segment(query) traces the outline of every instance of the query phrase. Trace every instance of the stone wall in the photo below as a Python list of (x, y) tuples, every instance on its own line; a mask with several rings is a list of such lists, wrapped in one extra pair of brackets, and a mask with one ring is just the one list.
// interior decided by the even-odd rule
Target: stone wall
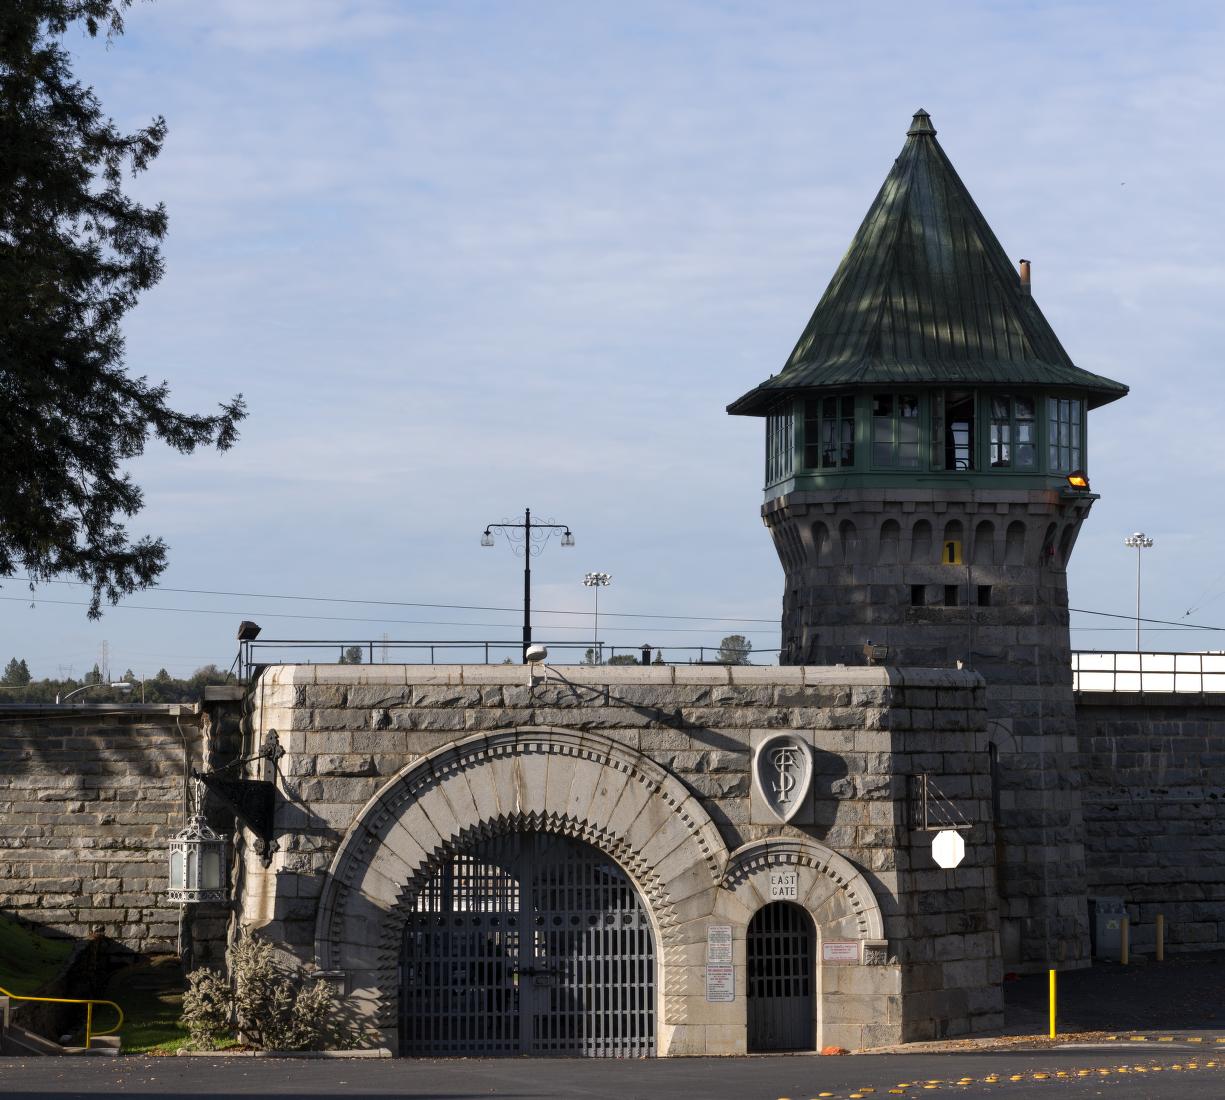
[(187, 705), (110, 706), (0, 705), (0, 908), (40, 926), (79, 939), (98, 932), (127, 948), (143, 952), (175, 949), (180, 908), (165, 905), (167, 837), (184, 826), (184, 737), (198, 765), (202, 738), (200, 708)]
[(1090, 895), (1121, 897), (1128, 905), (1133, 946), (1146, 954), (1154, 943), (1155, 915), (1165, 914), (1167, 950), (1197, 950), (1225, 945), (1225, 700), (1199, 695), (1135, 695), (1083, 692), (1076, 699)]
[[(859, 883), (862, 902), (882, 915), (870, 966), (826, 969), (821, 1017), (825, 1041), (855, 1047), (989, 1029), (1001, 1025), (1001, 973), (983, 681), (969, 672), (873, 668), (606, 667), (558, 669), (533, 687), (520, 666), (285, 666), (266, 669), (252, 691), (247, 752), (273, 728), (288, 751), (279, 766), (278, 850), (267, 868), (245, 840), (241, 859), (242, 923), (290, 946), (305, 961), (348, 974), (347, 987), (394, 1048), (394, 989), (386, 988), (398, 938), (387, 930), (431, 843), (440, 852), (464, 831), (494, 827), (479, 805), (503, 779), (514, 790), (515, 818), (550, 820), (580, 836), (606, 835), (624, 863), (657, 841), (637, 840), (634, 821), (602, 822), (594, 809), (571, 820), (564, 812), (570, 783), (580, 801), (592, 797), (568, 761), (564, 790), (531, 776), (550, 759), (617, 762), (691, 822), (694, 863), (708, 866), (700, 875), (688, 864), (658, 874), (659, 905), (679, 914), (661, 947), (661, 1053), (729, 1053), (744, 1049), (744, 1005), (704, 1005), (696, 963), (708, 919), (725, 919), (735, 926), (739, 990), (744, 991), (744, 928), (764, 895), (759, 873), (775, 859), (813, 869), (813, 917), (847, 927), (856, 906), (829, 899), (830, 882)], [(781, 825), (761, 806), (750, 779), (751, 754), (764, 737), (784, 729), (801, 735), (814, 751), (813, 797), (789, 825)], [(955, 871), (940, 871), (930, 856), (931, 834), (915, 827), (916, 776), (929, 772), (956, 812), (970, 822), (967, 860)], [(458, 782), (464, 804), (479, 803), (466, 823), (446, 799), (429, 811), (427, 795), (444, 782)], [(499, 780), (498, 760), (513, 758), (516, 770)], [(493, 779), (454, 779), (480, 768)], [(251, 778), (274, 777), (262, 763)], [(657, 873), (648, 860), (640, 884)]]

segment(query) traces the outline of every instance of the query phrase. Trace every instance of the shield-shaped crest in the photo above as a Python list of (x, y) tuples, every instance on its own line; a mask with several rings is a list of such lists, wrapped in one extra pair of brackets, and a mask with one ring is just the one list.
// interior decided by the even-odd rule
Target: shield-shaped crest
[(764, 803), (780, 821), (786, 823), (796, 814), (809, 795), (813, 771), (812, 751), (808, 744), (794, 734), (782, 733), (763, 740), (756, 749), (753, 760), (753, 780)]

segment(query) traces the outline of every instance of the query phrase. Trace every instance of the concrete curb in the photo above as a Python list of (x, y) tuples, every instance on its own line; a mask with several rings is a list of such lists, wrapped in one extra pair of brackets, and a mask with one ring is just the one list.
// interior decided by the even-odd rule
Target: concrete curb
[(175, 1052), (176, 1056), (224, 1058), (278, 1058), (311, 1060), (334, 1059), (388, 1059), (393, 1056), (388, 1048), (368, 1049), (341, 1051), (227, 1051), (202, 1051), (181, 1049)]

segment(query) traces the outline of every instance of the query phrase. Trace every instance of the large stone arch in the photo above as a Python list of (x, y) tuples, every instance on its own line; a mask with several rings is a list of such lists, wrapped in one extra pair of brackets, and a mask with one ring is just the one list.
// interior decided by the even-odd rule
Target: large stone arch
[(361, 1018), (381, 1031), (384, 1041), (395, 1049), (400, 944), (408, 908), (422, 884), (455, 853), (485, 838), (523, 829), (555, 832), (584, 840), (612, 858), (630, 875), (647, 905), (656, 935), (659, 992), (666, 996), (684, 975), (669, 973), (669, 960), (676, 957), (682, 923), (694, 906), (707, 910), (727, 867), (728, 854), (718, 830), (698, 800), (673, 774), (632, 748), (602, 735), (544, 727), (522, 728), (468, 737), (409, 764), (387, 782), (358, 814), (341, 843), (329, 869), (319, 905), (315, 937), (316, 965), (342, 981)]

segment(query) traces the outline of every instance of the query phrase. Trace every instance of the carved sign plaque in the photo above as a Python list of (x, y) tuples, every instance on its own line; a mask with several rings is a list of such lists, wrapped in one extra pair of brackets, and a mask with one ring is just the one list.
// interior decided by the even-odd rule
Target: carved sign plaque
[(790, 899), (798, 899), (798, 871), (779, 871), (771, 870), (769, 874), (769, 895), (771, 900)]
[(772, 814), (785, 824), (799, 811), (808, 796), (812, 779), (813, 765), (811, 748), (795, 734), (782, 733), (762, 741), (754, 754), (753, 780), (762, 799)]

